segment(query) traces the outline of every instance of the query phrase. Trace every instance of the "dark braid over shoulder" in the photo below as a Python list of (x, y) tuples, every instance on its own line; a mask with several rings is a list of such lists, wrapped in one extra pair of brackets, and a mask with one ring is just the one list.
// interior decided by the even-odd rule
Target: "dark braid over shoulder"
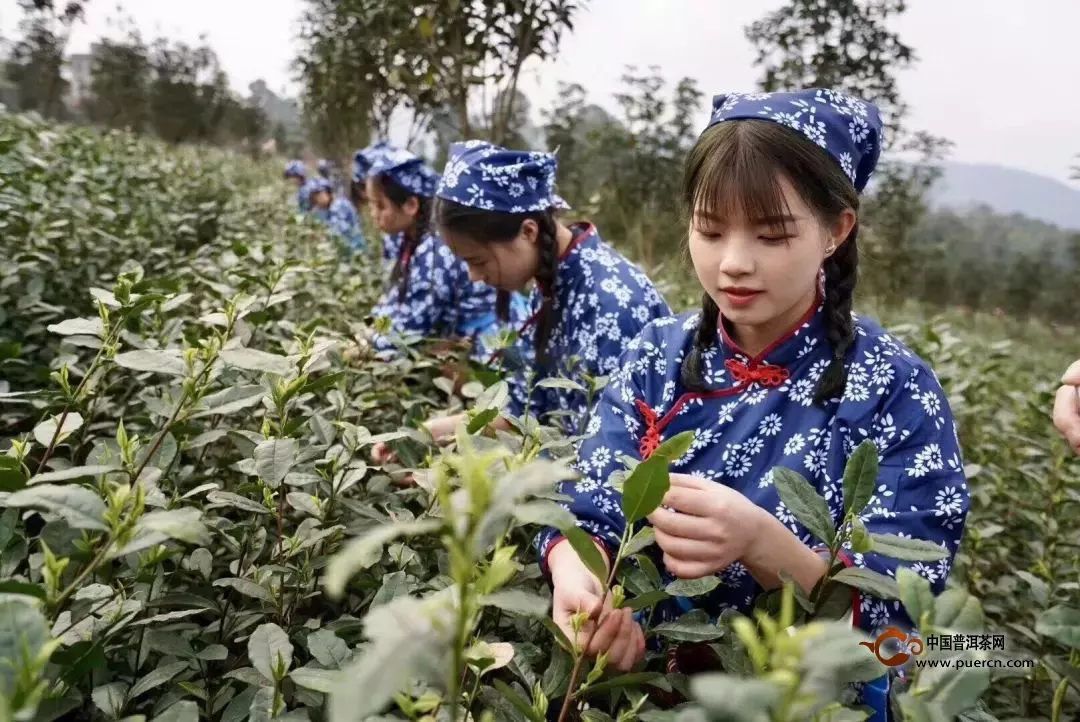
[(503, 322), (509, 321), (510, 301), (510, 292), (503, 290), (497, 290), (496, 301), (496, 315), (499, 320)]
[(693, 345), (684, 359), (680, 371), (682, 384), (687, 390), (697, 393), (705, 392), (706, 388), (702, 374), (703, 353), (716, 342), (718, 335), (718, 327), (720, 316), (719, 308), (713, 299), (706, 293), (703, 297), (702, 309)]
[(537, 218), (539, 262), (535, 277), (536, 282), (542, 294), (542, 303), (536, 323), (535, 340), (534, 346), (537, 363), (541, 366), (547, 365), (548, 360), (547, 347), (557, 316), (557, 300), (556, 289), (559, 260), (558, 256), (557, 229), (553, 215), (549, 212)]
[(845, 358), (855, 339), (855, 335), (852, 317), (853, 296), (857, 280), (858, 254), (857, 240), (858, 228), (857, 222), (848, 237), (825, 262), (825, 294), (823, 311), (827, 338), (832, 349), (833, 359), (822, 376), (815, 391), (814, 403), (820, 405), (844, 393), (847, 381)]

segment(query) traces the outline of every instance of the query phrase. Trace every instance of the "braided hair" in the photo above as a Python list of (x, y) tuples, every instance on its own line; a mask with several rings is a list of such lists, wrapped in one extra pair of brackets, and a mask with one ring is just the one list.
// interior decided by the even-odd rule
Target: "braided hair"
[[(537, 224), (539, 261), (534, 277), (542, 296), (542, 304), (537, 317), (534, 341), (537, 364), (546, 365), (548, 361), (547, 347), (558, 315), (556, 290), (558, 265), (557, 225), (552, 211), (517, 213), (508, 213), (479, 209), (439, 197), (434, 206), (434, 217), (437, 226), (452, 233), (463, 235), (480, 244), (511, 242), (519, 234), (524, 221), (532, 220)], [(497, 312), (503, 321), (509, 316), (509, 292), (500, 289), (497, 299)]]
[(373, 176), (372, 180), (375, 186), (395, 205), (401, 209), (411, 197), (417, 198), (419, 205), (416, 217), (411, 227), (405, 231), (400, 252), (391, 273), (390, 283), (398, 285), (399, 299), (403, 299), (408, 292), (409, 272), (413, 256), (417, 248), (427, 235), (430, 227), (432, 198), (415, 194), (402, 186), (386, 174)]
[[(715, 124), (703, 133), (687, 157), (683, 182), (683, 207), (689, 218), (699, 214), (720, 218), (731, 217), (740, 213), (749, 218), (786, 218), (791, 216), (778, 180), (785, 177), (824, 225), (832, 225), (846, 209), (859, 211), (859, 197), (850, 179), (832, 157), (798, 133), (770, 120), (744, 119)], [(833, 356), (815, 391), (814, 400), (819, 406), (843, 394), (848, 379), (844, 361), (854, 342), (855, 334), (851, 313), (857, 278), (858, 256), (856, 223), (842, 244), (824, 261), (825, 289), (823, 308), (825, 331)], [(680, 370), (681, 383), (690, 391), (701, 392), (706, 390), (702, 372), (704, 354), (717, 341), (720, 312), (714, 300), (706, 293), (703, 298), (700, 320), (691, 349), (687, 352)]]

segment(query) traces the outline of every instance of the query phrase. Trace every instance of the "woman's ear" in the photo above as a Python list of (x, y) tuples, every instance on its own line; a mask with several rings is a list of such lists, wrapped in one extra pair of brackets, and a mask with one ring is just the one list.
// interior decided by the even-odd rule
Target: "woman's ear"
[(416, 196), (410, 196), (402, 207), (406, 214), (414, 218), (418, 216), (420, 211), (420, 199)]
[(519, 230), (519, 237), (529, 244), (537, 245), (539, 237), (539, 227), (535, 220), (530, 218), (523, 221)]
[(848, 208), (842, 211), (830, 229), (829, 245), (835, 248), (837, 248), (845, 242), (858, 221), (857, 215), (853, 209)]

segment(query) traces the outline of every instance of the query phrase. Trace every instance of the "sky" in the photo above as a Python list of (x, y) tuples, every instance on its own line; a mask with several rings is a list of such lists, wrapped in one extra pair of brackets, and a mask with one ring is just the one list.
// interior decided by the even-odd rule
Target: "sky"
[[(1077, 48), (1080, 8), (1079, 0), (1028, 0), (1020, 5), (1013, 0), (909, 0), (907, 12), (892, 26), (917, 53), (918, 63), (898, 75), (902, 96), (912, 109), (908, 124), (954, 141), (951, 159), (965, 162), (998, 164), (1042, 174), (1080, 187), (1080, 182), (1068, 178), (1080, 151), (1080, 54)], [(588, 0), (554, 61), (533, 66), (521, 86), (535, 109), (549, 107), (557, 93), (559, 81), (581, 83), (592, 101), (615, 111), (612, 94), (617, 92), (625, 65), (658, 66), (672, 87), (681, 77), (694, 77), (708, 98), (717, 93), (753, 89), (760, 73), (753, 67), (754, 51), (743, 35), (746, 24), (785, 4), (784, 0)], [(295, 95), (298, 89), (290, 65), (300, 48), (295, 38), (304, 0), (124, 0), (124, 11), (147, 36), (161, 34), (194, 42), (204, 33), (238, 91), (245, 92), (250, 82), (262, 77), (275, 92)], [(116, 0), (90, 0), (86, 20), (72, 35), (70, 51), (84, 53), (95, 38), (115, 35)], [(13, 0), (0, 0), (0, 35), (12, 37), (18, 22)]]

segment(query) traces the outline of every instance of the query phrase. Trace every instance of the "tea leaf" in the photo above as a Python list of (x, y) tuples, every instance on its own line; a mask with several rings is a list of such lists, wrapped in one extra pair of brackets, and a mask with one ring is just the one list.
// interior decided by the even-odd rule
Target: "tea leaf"
[(734, 722), (757, 722), (770, 718), (775, 705), (783, 701), (782, 689), (774, 683), (763, 679), (744, 679), (721, 673), (707, 673), (696, 676), (690, 680), (690, 688), (695, 699), (707, 712), (711, 719), (722, 719)]
[(563, 378), (546, 378), (539, 381), (536, 385), (537, 387), (584, 393), (586, 393), (586, 389), (579, 384), (569, 379)]
[(406, 522), (397, 522), (375, 528), (364, 535), (350, 541), (331, 561), (327, 569), (324, 584), (328, 594), (333, 598), (338, 598), (343, 594), (346, 583), (353, 574), (376, 563), (381, 556), (383, 546), (391, 541), (404, 536), (408, 537), (432, 533), (441, 527), (441, 521), (430, 519)]
[(189, 700), (184, 700), (174, 704), (164, 712), (153, 719), (152, 722), (199, 722), (199, 708), (196, 702)]
[(312, 633), (307, 639), (308, 648), (313, 657), (323, 666), (332, 669), (337, 669), (352, 657), (352, 653), (346, 643), (332, 631), (323, 629)]
[(933, 623), (936, 628), (947, 629), (962, 632), (980, 633), (984, 627), (984, 618), (982, 608), (977, 599), (963, 589), (955, 588), (947, 590), (937, 597), (934, 603), (934, 614)]
[(248, 512), (260, 514), (270, 514), (269, 510), (262, 505), (254, 501), (231, 492), (219, 491), (213, 491), (206, 495), (206, 500), (211, 503), (228, 505)]
[(102, 336), (104, 329), (100, 318), (72, 318), (56, 324), (52, 324), (47, 327), (48, 332), (66, 336), (79, 335)]
[(699, 609), (695, 609), (674, 620), (660, 624), (653, 628), (652, 633), (671, 639), (687, 642), (701, 642), (713, 640), (724, 636), (725, 632), (723, 628), (712, 623), (705, 612)]
[(575, 550), (578, 556), (588, 569), (600, 580), (606, 579), (608, 573), (607, 566), (601, 553), (596, 546), (592, 537), (578, 527), (574, 526), (562, 530), (567, 540)]
[(58, 435), (56, 432), (59, 425), (59, 416), (54, 416), (42, 422), (34, 427), (33, 434), (36, 441), (44, 447), (48, 447), (55, 435), (57, 443), (62, 442), (83, 425), (83, 417), (78, 412), (70, 412), (64, 418), (63, 425)]
[(23, 507), (39, 508), (61, 516), (72, 528), (89, 530), (106, 531), (108, 527), (104, 520), (106, 506), (99, 496), (86, 488), (78, 486), (62, 486), (45, 484), (15, 492), (5, 500), (5, 506), (18, 508)]
[(548, 598), (517, 589), (506, 589), (484, 596), (479, 602), (485, 606), (493, 606), (511, 613), (530, 616), (542, 616), (548, 613), (550, 602)]
[(504, 409), (509, 402), (509, 386), (506, 381), (500, 381), (485, 389), (476, 399), (474, 408), (478, 410), (492, 408), (500, 411)]
[(670, 487), (669, 462), (665, 456), (655, 455), (637, 466), (626, 479), (623, 484), (622, 507), (627, 524), (634, 524), (645, 518), (659, 507)]
[(289, 472), (296, 460), (299, 450), (299, 444), (296, 439), (288, 438), (284, 439), (276, 438), (265, 440), (256, 446), (254, 452), (255, 467), (259, 477), (272, 487), (277, 487)]
[[(13, 661), (21, 659), (25, 652), (35, 657), (47, 643), (50, 638), (46, 620), (39, 607), (37, 602), (29, 597), (14, 596), (0, 598), (0, 659)], [(0, 665), (0, 693), (9, 694), (15, 687), (18, 669), (14, 662)]]
[(598, 693), (628, 687), (637, 687), (643, 685), (648, 684), (664, 679), (663, 675), (656, 672), (638, 672), (625, 674), (590, 685), (587, 692), (590, 696)]
[(285, 633), (278, 625), (271, 623), (265, 623), (256, 628), (248, 640), (248, 656), (253, 666), (267, 679), (272, 681), (280, 678), (279, 671), (287, 671), (291, 667), (293, 655), (293, 646)]
[(237, 578), (225, 578), (215, 580), (212, 586), (221, 587), (230, 587), (242, 594), (254, 598), (270, 603), (274, 602), (273, 596), (269, 590), (257, 583), (247, 579)]
[(107, 716), (114, 719), (119, 716), (124, 705), (128, 686), (124, 683), (116, 682), (96, 687), (92, 692), (92, 698), (96, 707)]
[(1080, 609), (1068, 606), (1058, 605), (1040, 614), (1036, 622), (1035, 629), (1038, 634), (1051, 638), (1074, 649), (1080, 649)]
[(155, 669), (137, 681), (127, 693), (127, 698), (133, 700), (140, 695), (168, 682), (188, 667), (189, 662), (177, 662)]
[(201, 520), (202, 512), (197, 509), (189, 507), (175, 510), (149, 512), (142, 516), (137, 523), (137, 529), (148, 531), (157, 532), (171, 538), (194, 544), (207, 545), (211, 543), (211, 535)]
[(922, 625), (923, 614), (933, 615), (935, 600), (928, 580), (907, 567), (897, 567), (896, 578), (902, 604), (917, 627)]
[(292, 670), (288, 676), (301, 687), (329, 695), (333, 690), (340, 673), (331, 669), (321, 669), (308, 666)]
[(717, 588), (720, 584), (720, 579), (716, 575), (712, 575), (696, 579), (679, 579), (668, 584), (664, 590), (668, 595), (678, 597), (693, 597), (705, 595)]
[(649, 608), (660, 602), (670, 598), (669, 594), (662, 590), (653, 590), (642, 594), (638, 595), (626, 602), (623, 606), (627, 607), (634, 611), (639, 611), (643, 609)]
[(512, 688), (500, 679), (495, 679), (492, 684), (498, 692), (519, 712), (527, 719), (533, 722), (544, 722), (544, 718), (536, 712), (528, 702), (524, 699)]
[(857, 515), (861, 513), (873, 495), (876, 488), (879, 464), (879, 455), (875, 443), (871, 440), (864, 440), (849, 457), (844, 470), (843, 495), (844, 501), (844, 513)]
[(802, 475), (785, 467), (775, 467), (773, 477), (776, 488), (783, 503), (806, 529), (817, 538), (831, 545), (835, 539), (834, 523), (826, 501)]
[(288, 374), (292, 366), (288, 358), (278, 355), (250, 348), (239, 348), (222, 351), (220, 356), (223, 362), (229, 365), (246, 370), (268, 373), (280, 376), (284, 376)]
[(843, 569), (832, 576), (832, 580), (858, 589), (883, 599), (901, 599), (900, 590), (895, 581), (888, 577), (864, 568), (854, 567)]
[(434, 600), (419, 600), (409, 597), (402, 597), (369, 613), (364, 621), (365, 634), (372, 640), (339, 676), (330, 695), (330, 714), (332, 719), (362, 719), (378, 712), (412, 679), (416, 678), (422, 667), (437, 669), (446, 652), (445, 639), (435, 630), (451, 628), (447, 616), (453, 610), (436, 605)]
[(990, 670), (986, 668), (967, 668), (963, 669), (949, 670), (949, 675), (944, 675), (942, 681), (935, 686), (929, 697), (935, 707), (935, 711), (946, 719), (952, 719), (961, 712), (972, 706), (990, 685)]
[(695, 438), (695, 433), (693, 430), (682, 432), (660, 444), (653, 453), (652, 457), (659, 456), (666, 458), (670, 464), (678, 460), (688, 452)]
[(87, 465), (38, 474), (29, 479), (28, 485), (33, 485), (58, 481), (64, 481), (88, 477), (97, 477), (117, 470), (121, 467), (114, 465)]
[(624, 555), (631, 556), (636, 554), (655, 543), (655, 529), (651, 526), (642, 526), (634, 535), (624, 547)]
[(903, 537), (891, 534), (879, 534), (871, 533), (872, 551), (894, 559), (908, 561), (937, 561), (949, 557), (949, 551), (941, 545), (926, 540)]
[(570, 511), (554, 502), (541, 500), (524, 503), (515, 507), (513, 513), (515, 518), (521, 523), (547, 526), (558, 529), (568, 528), (575, 525), (576, 519)]
[(118, 354), (114, 360), (117, 365), (134, 370), (148, 372), (160, 373), (173, 376), (182, 377), (187, 376), (187, 369), (184, 361), (178, 352), (159, 350), (137, 350)]

